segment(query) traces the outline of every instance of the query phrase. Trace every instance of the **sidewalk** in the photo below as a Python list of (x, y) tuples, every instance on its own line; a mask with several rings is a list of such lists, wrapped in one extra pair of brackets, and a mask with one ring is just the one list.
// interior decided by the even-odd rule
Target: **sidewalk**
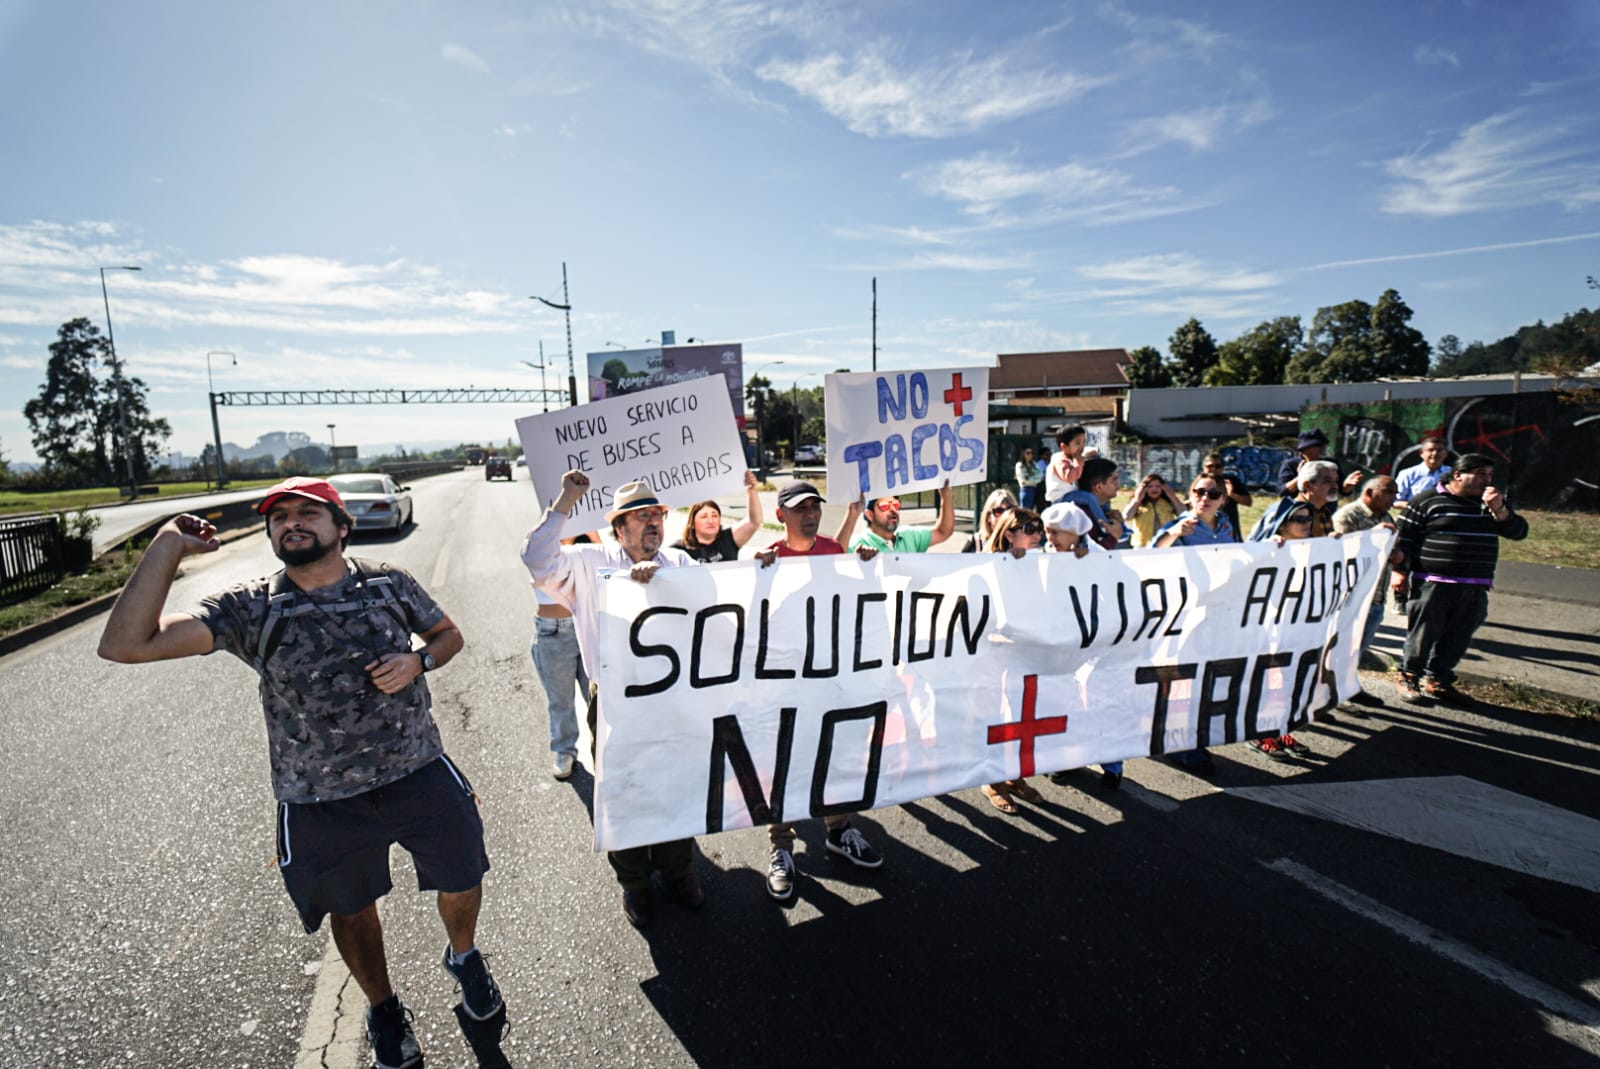
[[(1459, 671), (1466, 678), (1487, 681), (1512, 680), (1551, 694), (1600, 704), (1600, 571), (1502, 561), (1497, 568), (1495, 588), (1490, 596), (1489, 619), (1479, 630)], [(1405, 618), (1388, 606), (1374, 646), (1375, 650), (1398, 660), (1405, 640)], [(933, 551), (958, 553), (967, 542), (971, 528), (971, 513), (958, 509), (955, 535)], [(832, 537), (846, 511), (844, 504), (825, 504), (820, 532)], [(902, 516), (905, 526), (931, 526), (938, 517), (932, 508), (907, 510)], [(726, 524), (744, 516), (743, 495), (721, 499)], [(776, 492), (761, 493), (764, 523), (777, 524)], [(780, 532), (765, 527), (752, 538), (752, 547), (762, 549), (779, 538)], [(780, 484), (788, 479), (779, 474), (774, 481)]]

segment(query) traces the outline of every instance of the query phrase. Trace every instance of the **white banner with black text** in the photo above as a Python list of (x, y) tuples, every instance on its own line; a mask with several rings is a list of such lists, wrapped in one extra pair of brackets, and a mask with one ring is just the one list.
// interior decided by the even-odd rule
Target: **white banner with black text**
[(1393, 534), (1382, 529), (1336, 539), (1072, 555), (882, 554), (868, 563), (849, 555), (663, 569), (646, 585), (619, 574), (602, 583), (600, 626), (600, 755), (595, 807), (596, 849), (618, 849), (758, 824), (866, 810), (1033, 774), (1245, 740), (1297, 727), (1359, 691), (1357, 665), (1363, 625)]

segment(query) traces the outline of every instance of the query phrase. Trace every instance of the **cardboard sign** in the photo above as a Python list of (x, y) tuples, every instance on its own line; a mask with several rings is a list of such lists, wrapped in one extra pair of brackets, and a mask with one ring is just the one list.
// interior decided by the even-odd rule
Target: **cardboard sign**
[(827, 465), (830, 496), (843, 503), (861, 494), (871, 497), (939, 488), (947, 479), (953, 486), (984, 481), (987, 470), (987, 421), (988, 369), (967, 367), (931, 371), (831, 374), (825, 378)]
[(742, 493), (746, 467), (742, 445), (722, 376), (696, 378), (655, 389), (518, 419), (516, 424), (532, 482), (542, 509), (559, 497), (564, 473), (575, 468), (590, 476), (591, 490), (577, 505), (563, 528), (564, 536), (604, 528), (616, 490), (635, 479), (649, 483), (662, 503), (679, 508), (708, 498)]

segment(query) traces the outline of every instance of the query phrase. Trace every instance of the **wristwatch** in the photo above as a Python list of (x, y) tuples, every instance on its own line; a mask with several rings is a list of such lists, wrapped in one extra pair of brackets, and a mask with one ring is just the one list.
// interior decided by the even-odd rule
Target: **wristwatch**
[(424, 649), (418, 651), (420, 659), (422, 672), (425, 673), (433, 670), (436, 666), (435, 658)]

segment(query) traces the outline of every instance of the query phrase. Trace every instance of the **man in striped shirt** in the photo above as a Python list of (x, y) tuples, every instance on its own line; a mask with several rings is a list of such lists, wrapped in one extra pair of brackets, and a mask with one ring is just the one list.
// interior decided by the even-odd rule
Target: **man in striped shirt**
[(1493, 581), (1500, 537), (1521, 540), (1528, 535), (1528, 523), (1508, 507), (1501, 492), (1492, 485), (1493, 461), (1482, 454), (1462, 454), (1446, 482), (1417, 496), (1401, 516), (1393, 559), (1396, 568), (1410, 573), (1412, 598), (1408, 607), (1408, 630), (1401, 671), (1400, 696), (1408, 701), (1455, 698), (1455, 668), (1467, 651), (1472, 635), (1487, 617), (1487, 595)]

